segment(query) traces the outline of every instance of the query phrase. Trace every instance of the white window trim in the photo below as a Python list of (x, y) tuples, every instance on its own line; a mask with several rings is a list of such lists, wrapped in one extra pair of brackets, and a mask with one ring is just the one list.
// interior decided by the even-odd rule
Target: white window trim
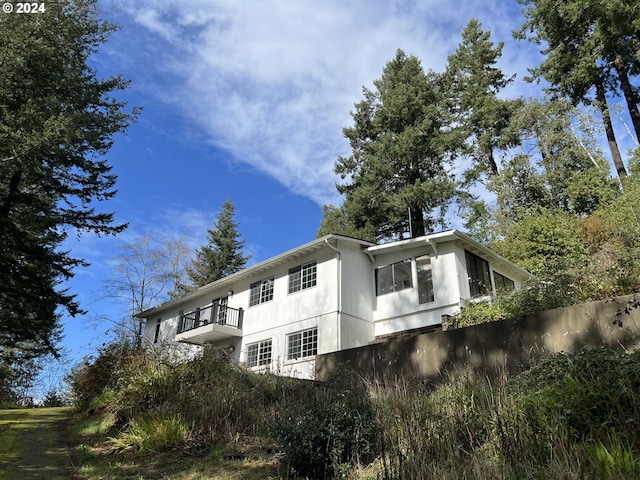
[[(286, 348), (285, 357), (286, 361), (290, 363), (308, 360), (314, 358), (318, 353), (318, 345), (319, 341), (318, 328), (317, 326), (311, 328), (290, 333), (286, 335)], [(304, 333), (314, 332), (315, 342), (315, 353), (304, 356), (303, 353), (305, 349), (304, 346)], [(299, 356), (295, 357), (290, 356), (290, 342), (292, 337), (300, 335)]]
[[(267, 338), (269, 339), (264, 339), (257, 342), (253, 342), (246, 345), (245, 349), (246, 353), (245, 364), (250, 368), (267, 368), (267, 369), (271, 366), (273, 357), (273, 343), (272, 338)], [(249, 351), (251, 347), (257, 347), (256, 357), (255, 361), (255, 365), (250, 364), (249, 359)], [(262, 359), (261, 359), (268, 344), (269, 352), (268, 362), (261, 363)]]
[[(288, 270), (288, 288), (287, 290), (289, 295), (295, 294), (308, 289), (315, 288), (317, 285), (317, 281), (318, 269), (316, 260), (303, 264), (299, 265)], [(303, 282), (304, 278), (304, 274), (305, 268), (309, 267), (314, 267), (314, 277), (313, 284), (308, 286), (304, 286)], [(291, 291), (291, 275), (294, 270), (298, 270), (300, 275), (299, 288), (295, 290)]]
[[(275, 278), (274, 276), (255, 282), (251, 283), (249, 289), (249, 307), (253, 307), (258, 305), (272, 301), (274, 297), (275, 291)], [(263, 299), (264, 289), (267, 282), (271, 282), (271, 298), (267, 299)], [(252, 291), (254, 286), (258, 285), (259, 293), (258, 300), (256, 303), (252, 303)]]

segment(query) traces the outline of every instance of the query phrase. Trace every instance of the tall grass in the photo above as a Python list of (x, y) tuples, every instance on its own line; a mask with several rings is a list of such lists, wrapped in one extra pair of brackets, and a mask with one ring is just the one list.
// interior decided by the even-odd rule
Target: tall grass
[(548, 357), (528, 371), (510, 378), (480, 375), (465, 368), (459, 368), (434, 390), (408, 382), (371, 385), (382, 433), (381, 448), (383, 467), (379, 477), (384, 480), (417, 479), (513, 479), (539, 478), (558, 479), (601, 478), (640, 478), (640, 441), (638, 437), (640, 388), (640, 356), (603, 349), (593, 349), (574, 354), (559, 354)]
[[(108, 383), (109, 387), (98, 395), (118, 429), (109, 445), (113, 451), (147, 453), (181, 448), (191, 455), (207, 451), (214, 445), (227, 445), (241, 438), (275, 446), (284, 453), (283, 464), (307, 478), (350, 478), (352, 467), (377, 459), (367, 471), (368, 477), (380, 480), (537, 479), (640, 479), (640, 355), (598, 348), (571, 354), (555, 354), (541, 359), (526, 371), (513, 376), (504, 372), (479, 372), (468, 366), (456, 366), (433, 385), (400, 379), (369, 384), (343, 371), (335, 383), (323, 385), (248, 371), (233, 365), (210, 352), (188, 363), (161, 362), (135, 355), (118, 367), (118, 379)], [(83, 401), (83, 405), (96, 407), (96, 401)]]
[(125, 436), (141, 426), (150, 427), (146, 422), (150, 418), (155, 423), (179, 418), (183, 424), (189, 426), (189, 436), (174, 435), (174, 446), (208, 445), (227, 442), (241, 436), (256, 436), (266, 429), (265, 423), (275, 405), (287, 396), (297, 397), (297, 391), (302, 388), (299, 381), (266, 374), (259, 374), (234, 366), (211, 350), (201, 357), (185, 363), (158, 363), (140, 357), (126, 367), (115, 390), (115, 395), (109, 407), (124, 427)]
[(157, 452), (178, 446), (187, 445), (192, 439), (192, 429), (186, 425), (180, 416), (161, 414), (151, 414), (139, 419), (132, 419), (126, 430), (120, 435), (111, 439), (111, 447), (114, 452), (130, 450), (143, 454)]

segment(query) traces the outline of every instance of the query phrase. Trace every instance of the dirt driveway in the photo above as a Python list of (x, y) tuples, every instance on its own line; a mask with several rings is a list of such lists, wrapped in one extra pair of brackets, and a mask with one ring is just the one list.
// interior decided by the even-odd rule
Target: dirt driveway
[(66, 480), (74, 478), (71, 468), (71, 462), (65, 447), (66, 430), (71, 412), (71, 408), (41, 408), (35, 409), (0, 410), (0, 480), (20, 480), (24, 479), (45, 480)]

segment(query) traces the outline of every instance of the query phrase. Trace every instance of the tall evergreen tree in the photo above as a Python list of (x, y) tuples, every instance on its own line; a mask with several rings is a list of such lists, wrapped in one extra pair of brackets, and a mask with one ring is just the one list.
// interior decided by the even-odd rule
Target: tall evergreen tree
[(618, 145), (608, 104), (609, 94), (619, 95), (626, 99), (637, 137), (640, 133), (640, 114), (638, 110), (637, 88), (631, 85), (630, 77), (640, 72), (640, 66), (637, 53), (640, 46), (640, 39), (637, 21), (636, 2), (617, 0), (613, 2), (594, 2), (590, 0), (517, 0), (524, 5), (525, 22), (517, 35), (523, 39), (528, 32), (532, 41), (546, 46), (543, 52), (546, 57), (539, 67), (532, 70), (534, 77), (543, 77), (551, 84), (550, 91), (568, 97), (575, 103), (592, 103), (600, 109), (613, 162), (621, 181), (628, 175)]
[(187, 273), (193, 287), (199, 287), (215, 281), (243, 269), (250, 257), (244, 255), (242, 251), (245, 243), (240, 237), (238, 230), (239, 225), (234, 219), (235, 207), (230, 199), (225, 201), (215, 223), (214, 228), (208, 230), (208, 243), (196, 251), (196, 256), (192, 263), (187, 266)]
[(342, 129), (353, 150), (350, 156), (337, 158), (335, 170), (345, 182), (337, 186), (339, 192), (346, 196), (341, 208), (325, 208), (326, 217), (318, 234), (327, 233), (327, 226), (349, 225), (348, 233), (369, 240), (398, 238), (410, 232), (415, 238), (432, 230), (437, 223), (443, 221), (443, 214), (456, 192), (455, 184), (450, 173), (454, 155), (461, 147), (463, 140), (456, 131), (449, 128), (450, 123), (448, 113), (444, 103), (441, 76), (431, 72), (425, 73), (418, 59), (398, 50), (394, 59), (387, 63), (379, 80), (374, 81), (375, 90), (364, 89), (364, 99), (355, 105), (355, 111), (351, 113), (355, 125)]
[(508, 77), (495, 65), (502, 54), (503, 42), (495, 46), (490, 39), (490, 32), (482, 30), (482, 25), (473, 18), (462, 32), (462, 41), (455, 52), (448, 59), (447, 69), (445, 73), (446, 84), (449, 88), (449, 98), (457, 121), (464, 129), (468, 137), (467, 152), (473, 160), (473, 165), (465, 173), (464, 183), (472, 183), (482, 174), (491, 176), (499, 173), (499, 167), (495, 152), (499, 148), (503, 148), (512, 145), (516, 139), (506, 137), (505, 133), (510, 123), (514, 110), (522, 105), (522, 101), (500, 99), (498, 95), (515, 77)]
[(113, 25), (100, 19), (96, 0), (63, 0), (44, 4), (46, 11), (30, 15), (5, 14), (0, 16), (0, 353), (15, 363), (30, 357), (56, 352), (61, 308), (74, 315), (82, 311), (72, 294), (60, 287), (60, 283), (73, 275), (73, 268), (87, 263), (60, 248), (68, 232), (114, 234), (126, 227), (113, 224), (113, 214), (95, 210), (95, 202), (113, 197), (116, 178), (104, 156), (112, 146), (116, 134), (125, 130), (137, 112), (127, 113), (123, 103), (113, 98), (114, 93), (127, 87), (127, 83), (120, 76), (101, 79), (88, 60), (114, 29)]

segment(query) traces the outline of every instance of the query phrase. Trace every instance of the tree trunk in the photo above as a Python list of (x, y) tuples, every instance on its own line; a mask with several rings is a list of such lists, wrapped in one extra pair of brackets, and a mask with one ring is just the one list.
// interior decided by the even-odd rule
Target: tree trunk
[(488, 159), (490, 171), (491, 176), (492, 175), (498, 175), (499, 172), (497, 164), (495, 160), (494, 154), (492, 148), (489, 148), (488, 155)]
[(19, 171), (14, 172), (9, 182), (8, 191), (7, 195), (0, 205), (0, 218), (8, 218), (13, 204), (16, 196), (17, 196), (18, 188), (22, 178), (22, 170), (17, 170)]
[(596, 91), (596, 99), (602, 115), (606, 134), (612, 157), (617, 173), (622, 183), (626, 179), (627, 175), (617, 143), (607, 104), (604, 85), (600, 76), (598, 76), (595, 81)]
[(615, 62), (615, 66), (620, 82), (621, 88), (624, 94), (629, 112), (634, 128), (636, 136), (636, 141), (640, 141), (640, 111), (638, 108), (638, 98), (629, 80), (627, 67), (620, 56), (618, 55)]
[(417, 206), (410, 207), (411, 236), (413, 238), (415, 238), (426, 235), (426, 227), (423, 212), (421, 208)]

